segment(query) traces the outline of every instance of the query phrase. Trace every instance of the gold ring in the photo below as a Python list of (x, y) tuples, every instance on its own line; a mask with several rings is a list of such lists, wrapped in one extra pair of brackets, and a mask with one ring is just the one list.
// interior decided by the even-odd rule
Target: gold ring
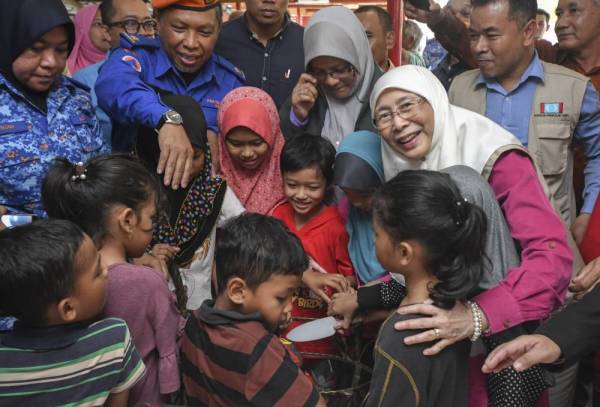
[(440, 338), (440, 333), (438, 328), (434, 328), (434, 330), (435, 338), (438, 339)]

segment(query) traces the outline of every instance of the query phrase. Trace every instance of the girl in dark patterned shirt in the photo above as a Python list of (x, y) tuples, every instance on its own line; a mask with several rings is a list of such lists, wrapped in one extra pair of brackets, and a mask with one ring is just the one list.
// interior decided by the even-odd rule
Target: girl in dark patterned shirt
[[(456, 301), (466, 301), (467, 295), (477, 284), (483, 272), (486, 229), (486, 217), (481, 209), (462, 198), (456, 185), (447, 174), (420, 170), (402, 172), (386, 184), (376, 193), (373, 204), (376, 254), (382, 266), (387, 270), (404, 276), (408, 293), (401, 305), (430, 302), (441, 308), (452, 308)], [(367, 406), (413, 406), (450, 407), (467, 405), (469, 342), (465, 340), (450, 346), (436, 356), (422, 355), (428, 344), (408, 346), (404, 344), (404, 337), (414, 334), (413, 331), (395, 331), (394, 324), (399, 321), (419, 317), (415, 315), (401, 315), (395, 313), (382, 325), (374, 350), (375, 363)], [(438, 330), (432, 330), (432, 341), (441, 335)], [(477, 311), (473, 311), (473, 317), (477, 318)]]

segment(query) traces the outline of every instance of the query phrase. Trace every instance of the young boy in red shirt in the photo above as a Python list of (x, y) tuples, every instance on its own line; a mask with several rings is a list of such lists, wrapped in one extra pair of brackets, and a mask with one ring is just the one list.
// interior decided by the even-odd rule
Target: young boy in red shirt
[[(281, 154), (280, 161), (284, 191), (287, 201), (275, 209), (273, 216), (283, 221), (293, 233), (299, 237), (307, 253), (326, 273), (308, 271), (303, 274), (303, 285), (299, 289), (292, 308), (292, 320), (287, 332), (307, 321), (327, 316), (327, 293), (319, 287), (327, 286), (337, 291), (342, 291), (355, 282), (353, 268), (348, 253), (348, 236), (343, 220), (334, 206), (326, 206), (324, 202), (327, 190), (333, 180), (333, 167), (336, 151), (332, 144), (324, 138), (305, 135), (290, 139), (286, 143)], [(323, 356), (339, 354), (332, 337), (321, 340), (294, 344), (305, 359), (304, 368), (313, 372), (318, 384), (329, 388), (332, 384), (331, 368)], [(326, 383), (320, 383), (323, 378)]]

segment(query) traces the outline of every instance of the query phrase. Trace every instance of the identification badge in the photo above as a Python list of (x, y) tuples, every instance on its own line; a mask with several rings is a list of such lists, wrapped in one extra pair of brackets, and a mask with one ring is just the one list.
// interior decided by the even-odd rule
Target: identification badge
[(555, 115), (562, 114), (563, 112), (564, 103), (562, 102), (554, 102), (550, 103), (540, 103), (540, 112), (541, 114), (550, 115)]

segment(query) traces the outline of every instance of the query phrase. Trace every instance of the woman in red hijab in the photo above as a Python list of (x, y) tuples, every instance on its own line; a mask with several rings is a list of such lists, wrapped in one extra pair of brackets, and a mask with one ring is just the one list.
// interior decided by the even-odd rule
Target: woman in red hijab
[(102, 22), (98, 4), (82, 7), (74, 17), (74, 22), (76, 33), (76, 38), (74, 47), (67, 61), (67, 66), (70, 74), (72, 75), (81, 69), (101, 61), (105, 58), (110, 47), (110, 40), (108, 32)]
[(220, 166), (222, 174), (247, 211), (268, 215), (276, 205), (284, 199), (280, 166), (280, 155), (285, 141), (281, 132), (278, 112), (272, 98), (262, 90), (252, 87), (240, 87), (227, 94), (220, 104), (218, 116), (218, 124), (221, 134), (219, 138), (220, 148)]

